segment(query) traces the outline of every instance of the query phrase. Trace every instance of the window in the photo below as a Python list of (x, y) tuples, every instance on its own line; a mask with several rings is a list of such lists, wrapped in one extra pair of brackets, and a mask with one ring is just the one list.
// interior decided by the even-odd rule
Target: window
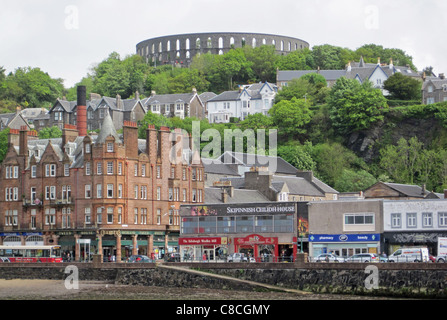
[(107, 152), (114, 152), (114, 143), (112, 142), (108, 142), (107, 145)]
[(103, 163), (99, 162), (97, 164), (97, 175), (102, 175), (102, 164)]
[(37, 211), (36, 209), (32, 209), (31, 212), (31, 229), (35, 230), (37, 225), (36, 221), (36, 217)]
[(160, 165), (157, 165), (156, 170), (156, 176), (157, 178), (161, 178), (161, 169)]
[(62, 200), (69, 202), (71, 202), (71, 186), (64, 186), (66, 185), (62, 186)]
[(5, 213), (5, 226), (17, 226), (18, 222), (18, 211), (16, 210), (6, 210)]
[(56, 176), (56, 165), (54, 164), (46, 164), (45, 167), (45, 176), (48, 177), (52, 177)]
[(91, 175), (91, 166), (90, 162), (87, 162), (85, 166), (85, 174), (87, 175)]
[(168, 192), (169, 196), (169, 201), (173, 201), (173, 188), (169, 188)]
[(90, 224), (91, 222), (91, 208), (87, 207), (86, 209), (85, 207), (85, 218), (84, 220), (85, 224)]
[(142, 166), (141, 172), (141, 176), (144, 177), (146, 176), (146, 166), (144, 163)]
[(104, 208), (100, 207), (97, 207), (96, 214), (96, 220), (98, 224), (102, 224), (102, 209)]
[(399, 213), (392, 213), (391, 216), (391, 227), (394, 228), (401, 228), (401, 214)]
[(113, 207), (108, 207), (107, 210), (107, 222), (108, 224), (112, 224), (113, 222)]
[(113, 198), (113, 184), (107, 184), (107, 198)]
[(122, 222), (122, 207), (118, 207), (117, 209), (118, 213), (118, 224), (121, 224)]
[(118, 162), (118, 175), (122, 175), (122, 162)]
[(432, 214), (431, 212), (423, 212), (422, 215), (422, 221), (423, 227), (432, 227), (433, 223), (433, 219)]
[(141, 199), (147, 199), (147, 186), (143, 185), (145, 186), (141, 186), (140, 191), (140, 195)]
[(37, 198), (37, 191), (36, 187), (31, 187), (31, 192), (30, 190), (31, 196), (31, 203), (34, 204)]
[(161, 188), (159, 187), (157, 187), (157, 192), (156, 197), (157, 195), (157, 200), (161, 200)]
[(140, 223), (143, 224), (147, 224), (147, 208), (141, 208), (141, 219)]
[(157, 209), (157, 225), (160, 225), (161, 223), (161, 209)]
[(113, 174), (113, 161), (108, 161), (107, 164), (107, 174), (109, 175)]
[(123, 189), (123, 185), (121, 184), (119, 184), (118, 187), (118, 198), (122, 198)]
[(91, 144), (87, 143), (85, 145), (85, 153), (89, 154), (90, 152), (91, 154)]
[(90, 199), (91, 197), (91, 185), (85, 185), (85, 197), (86, 199)]
[(438, 215), (439, 223), (438, 221), (439, 227), (447, 227), (447, 212), (439, 212)]
[(415, 213), (407, 213), (407, 228), (416, 228), (417, 226), (417, 214)]
[(64, 164), (64, 176), (69, 176), (69, 164)]
[(135, 164), (134, 167), (134, 175), (135, 177), (138, 176), (138, 164)]
[(36, 175), (37, 169), (36, 165), (32, 165), (31, 168), (31, 178), (36, 178)]
[(186, 202), (186, 196), (187, 194), (186, 189), (183, 189), (182, 191), (183, 197), (182, 201), (185, 202)]
[(135, 185), (134, 188), (134, 198), (137, 199), (138, 199), (138, 185)]
[(97, 184), (97, 198), (102, 198), (102, 184)]
[(357, 214), (346, 214), (344, 215), (345, 219), (345, 225), (359, 225), (370, 224), (374, 224), (374, 214), (370, 213), (361, 213)]
[(134, 208), (134, 224), (138, 224), (138, 208)]
[(54, 225), (56, 222), (55, 216), (56, 212), (55, 208), (47, 208), (45, 211), (45, 224), (48, 225)]

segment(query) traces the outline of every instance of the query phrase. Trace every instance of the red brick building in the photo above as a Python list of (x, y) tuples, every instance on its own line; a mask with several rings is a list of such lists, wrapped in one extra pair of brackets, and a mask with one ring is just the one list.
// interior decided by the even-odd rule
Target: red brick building
[[(136, 123), (128, 121), (124, 123), (122, 136), (118, 134), (109, 115), (104, 120), (99, 134), (87, 135), (83, 119), (78, 118), (77, 127), (69, 124), (64, 127), (62, 138), (40, 140), (25, 128), (10, 131), (8, 152), (0, 168), (0, 203), (0, 244), (15, 243), (60, 244), (63, 250), (71, 252), (78, 260), (84, 256), (85, 243), (90, 243), (90, 252), (125, 257), (133, 254), (158, 255), (165, 251), (177, 251), (180, 220), (178, 212), (181, 204), (202, 203), (204, 194), (204, 181), (203, 166), (197, 152), (194, 156), (189, 144), (180, 130), (163, 127), (158, 131), (151, 125), (147, 130), (146, 139), (138, 139), (138, 129)], [(85, 101), (85, 90), (78, 90), (78, 111)], [(78, 112), (78, 117), (85, 117), (85, 113)]]

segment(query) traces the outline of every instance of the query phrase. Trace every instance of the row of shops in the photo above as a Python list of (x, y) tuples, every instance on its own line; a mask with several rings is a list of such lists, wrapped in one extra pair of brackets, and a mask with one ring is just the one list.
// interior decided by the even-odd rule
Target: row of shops
[[(437, 255), (438, 238), (447, 236), (447, 213), (438, 208), (443, 208), (444, 203), (428, 202), (420, 205), (425, 218), (430, 206), (433, 206), (432, 224), (437, 221), (438, 225), (420, 230), (394, 230), (390, 225), (387, 211), (394, 212), (388, 215), (395, 218), (397, 210), (396, 203), (390, 211), (382, 200), (364, 201), (279, 202), (237, 204), (183, 205), (180, 209), (180, 231), (105, 230), (59, 231), (28, 233), (0, 233), (0, 245), (16, 245), (57, 244), (61, 246), (62, 251), (68, 252), (77, 259), (81, 259), (90, 253), (99, 253), (108, 258), (121, 256), (121, 261), (134, 254), (143, 254), (155, 259), (163, 258), (166, 253), (177, 253), (182, 261), (223, 261), (232, 253), (242, 253), (259, 261), (277, 261), (281, 259), (294, 259), (298, 253), (305, 252), (314, 257), (324, 253), (332, 253), (345, 257), (361, 253), (391, 254), (400, 247), (420, 246), (427, 247), (432, 255)], [(416, 210), (413, 204), (404, 211)]]

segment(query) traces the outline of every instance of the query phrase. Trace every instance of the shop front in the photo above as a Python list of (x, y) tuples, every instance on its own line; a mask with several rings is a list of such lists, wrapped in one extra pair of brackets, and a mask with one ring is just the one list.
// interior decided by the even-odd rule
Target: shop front
[(355, 254), (366, 253), (371, 253), (380, 254), (380, 234), (311, 234), (309, 237), (309, 257), (315, 257), (321, 254), (330, 253), (343, 257), (348, 257)]
[[(197, 261), (200, 255), (217, 260), (229, 254), (238, 253), (243, 253), (257, 261), (278, 261), (287, 257), (291, 262), (296, 256), (298, 246), (297, 231), (298, 225), (296, 203), (292, 202), (276, 202), (270, 203), (224, 204), (200, 205), (196, 206), (186, 205), (180, 208), (181, 226), (179, 244), (181, 244), (182, 258), (193, 257)], [(213, 241), (221, 241), (218, 239), (227, 239), (225, 243), (209, 243)], [(189, 243), (185, 243), (183, 239), (188, 239)], [(306, 228), (300, 235), (305, 235)]]
[(191, 238), (187, 237), (180, 237), (178, 241), (180, 248), (180, 255), (181, 261), (217, 261), (222, 260), (223, 262), (228, 254), (228, 237), (195, 237)]

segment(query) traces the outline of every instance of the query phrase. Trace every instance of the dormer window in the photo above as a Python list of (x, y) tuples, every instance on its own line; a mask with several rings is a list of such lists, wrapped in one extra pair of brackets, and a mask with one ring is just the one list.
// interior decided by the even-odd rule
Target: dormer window
[(85, 153), (91, 153), (91, 144), (87, 143), (86, 145), (85, 143)]
[(114, 143), (112, 142), (108, 142), (107, 145), (107, 152), (114, 152)]

